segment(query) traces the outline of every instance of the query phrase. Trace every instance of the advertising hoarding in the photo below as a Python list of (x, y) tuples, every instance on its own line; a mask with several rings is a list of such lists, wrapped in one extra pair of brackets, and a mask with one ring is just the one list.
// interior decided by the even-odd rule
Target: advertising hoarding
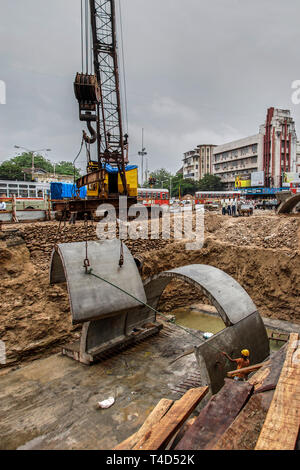
[(250, 188), (251, 186), (251, 176), (250, 174), (248, 175), (238, 175), (235, 180), (235, 188)]
[(295, 172), (287, 172), (283, 174), (283, 186), (288, 187), (289, 187), (291, 183), (300, 183), (300, 174)]
[(251, 187), (264, 187), (265, 183), (265, 172), (263, 171), (259, 171), (257, 172), (253, 172), (251, 175)]

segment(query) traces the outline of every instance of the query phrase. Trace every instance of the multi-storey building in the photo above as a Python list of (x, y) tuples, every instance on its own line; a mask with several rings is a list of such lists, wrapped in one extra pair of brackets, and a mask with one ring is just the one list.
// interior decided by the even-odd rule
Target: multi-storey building
[(216, 146), (209, 144), (207, 145), (198, 145), (196, 149), (189, 151), (184, 154), (183, 165), (183, 174), (184, 178), (189, 178), (198, 181), (203, 178), (207, 174), (212, 174), (213, 170), (213, 151)]
[(297, 163), (297, 139), (295, 127), (295, 123), (288, 110), (269, 108), (265, 124), (260, 127), (261, 152), (259, 156), (259, 171), (264, 171), (265, 175), (265, 187), (281, 187), (285, 173), (296, 173)]
[(251, 175), (252, 172), (258, 172), (259, 134), (232, 142), (216, 147), (214, 151), (214, 160), (213, 164), (214, 168), (214, 174), (220, 177), (226, 189), (229, 190), (235, 189), (235, 183), (238, 176)]
[(262, 185), (266, 187), (281, 187), (284, 179), (284, 173), (297, 172), (297, 139), (294, 120), (291, 118), (289, 110), (282, 110), (273, 108), (269, 108), (267, 114), (266, 122), (259, 128), (259, 134), (232, 142), (214, 148), (213, 173), (220, 177), (226, 189), (230, 190), (235, 188), (237, 178), (248, 180), (251, 186), (251, 174), (258, 172), (263, 175), (262, 180)]
[(297, 155), (296, 170), (297, 173), (300, 173), (300, 142), (297, 142)]

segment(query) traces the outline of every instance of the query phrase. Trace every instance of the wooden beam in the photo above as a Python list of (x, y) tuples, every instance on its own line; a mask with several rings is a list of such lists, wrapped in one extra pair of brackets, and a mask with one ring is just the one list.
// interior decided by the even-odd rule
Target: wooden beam
[(172, 438), (206, 395), (209, 389), (208, 387), (200, 387), (202, 388), (191, 389), (179, 400), (175, 402), (169, 411), (149, 432), (144, 438), (135, 445), (134, 450), (154, 450), (165, 449)]
[(294, 450), (296, 445), (300, 424), (300, 347), (298, 334), (291, 334), (288, 345), (286, 357), (274, 395), (261, 432), (256, 445), (255, 450)]
[(266, 364), (264, 363), (259, 363), (261, 364), (252, 365), (248, 367), (228, 372), (227, 375), (230, 378), (236, 376), (241, 373), (249, 374), (250, 373), (256, 371), (261, 368)]
[(121, 443), (112, 450), (130, 450), (150, 431), (152, 427), (160, 421), (165, 415), (174, 403), (173, 400), (162, 399), (149, 415), (142, 426), (137, 432)]
[(254, 391), (249, 400), (230, 426), (220, 438), (213, 448), (213, 450), (254, 450), (274, 394), (274, 390), (259, 392), (263, 390), (267, 387), (278, 382), (285, 358), (285, 353), (286, 345), (283, 348), (272, 355), (270, 361), (266, 362), (264, 367), (258, 370), (247, 382), (254, 386)]
[(232, 423), (247, 401), (254, 387), (246, 382), (241, 382), (225, 379), (225, 384), (218, 394), (214, 395), (205, 407), (201, 411), (194, 424), (188, 430), (180, 442), (176, 445), (176, 450), (211, 450), (215, 444), (226, 430)]

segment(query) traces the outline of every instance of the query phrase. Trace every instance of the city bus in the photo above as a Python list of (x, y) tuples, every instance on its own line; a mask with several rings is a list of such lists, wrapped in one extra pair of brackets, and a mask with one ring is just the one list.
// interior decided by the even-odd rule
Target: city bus
[(47, 208), (47, 198), (50, 193), (50, 184), (46, 183), (41, 183), (21, 181), (16, 181), (0, 180), (0, 202), (5, 202), (7, 206), (7, 210), (11, 210), (11, 199), (14, 195), (16, 198), (16, 204), (17, 210), (36, 209), (42, 210)]
[(195, 203), (198, 204), (217, 204), (221, 202), (223, 200), (236, 199), (240, 199), (241, 195), (241, 191), (235, 190), (237, 191), (206, 191), (196, 192), (195, 197)]
[(165, 206), (170, 204), (169, 195), (169, 190), (165, 189), (156, 189), (142, 188), (138, 188), (138, 202), (141, 203), (147, 207), (149, 207), (153, 205)]

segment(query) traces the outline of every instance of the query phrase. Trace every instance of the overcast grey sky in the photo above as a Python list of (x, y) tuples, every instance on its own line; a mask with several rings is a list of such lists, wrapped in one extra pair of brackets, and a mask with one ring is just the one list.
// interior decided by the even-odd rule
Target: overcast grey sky
[[(264, 122), (267, 108), (273, 106), (291, 110), (300, 135), (300, 107), (291, 103), (291, 82), (300, 78), (299, 59), (300, 35), (300, 0), (149, 0), (121, 0), (122, 4), (129, 126), (131, 163), (139, 163), (138, 152), (141, 146), (141, 129), (145, 128), (145, 141), (151, 170), (164, 167), (173, 172), (179, 170), (184, 152), (202, 143), (220, 144), (257, 133), (259, 125)], [(82, 125), (78, 118), (78, 105), (73, 93), (73, 82), (76, 72), (81, 70), (80, 29), (80, 0), (0, 0), (0, 79), (7, 83), (7, 105), (0, 105), (0, 162), (15, 155), (14, 144), (34, 149), (49, 147), (53, 151), (47, 156), (57, 161), (64, 160), (73, 161), (80, 146)], [(85, 168), (85, 157), (80, 158), (80, 167)]]

